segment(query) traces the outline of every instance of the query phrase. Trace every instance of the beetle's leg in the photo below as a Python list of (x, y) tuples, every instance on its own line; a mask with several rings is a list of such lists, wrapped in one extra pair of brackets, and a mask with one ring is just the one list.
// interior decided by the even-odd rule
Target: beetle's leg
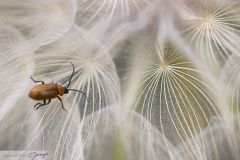
[(68, 111), (64, 108), (62, 100), (59, 96), (56, 97), (60, 100), (61, 104), (61, 108), (62, 107), (64, 111)]
[(51, 101), (51, 99), (48, 99), (48, 102), (44, 104), (46, 105), (50, 103)]
[(45, 105), (41, 103), (37, 103), (34, 107), (35, 111), (36, 110), (43, 105)]
[(30, 77), (35, 83), (40, 82), (43, 84), (44, 84), (44, 81), (37, 81), (33, 79), (31, 75), (30, 76)]
[(46, 100), (43, 100), (43, 104), (41, 103), (37, 103), (34, 107), (34, 109), (37, 109), (42, 106), (46, 104)]
[(51, 99), (49, 99), (49, 100), (46, 104), (46, 100), (43, 100), (43, 104), (41, 103), (37, 103), (34, 107), (34, 109), (37, 109), (50, 103), (51, 101)]

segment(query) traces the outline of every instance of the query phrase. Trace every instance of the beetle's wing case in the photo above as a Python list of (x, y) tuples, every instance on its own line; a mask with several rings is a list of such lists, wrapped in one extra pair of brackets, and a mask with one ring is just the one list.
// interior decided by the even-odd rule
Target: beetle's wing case
[(30, 90), (29, 97), (35, 100), (42, 100), (56, 98), (58, 95), (58, 89), (56, 84), (52, 83), (48, 84), (44, 84), (38, 85), (34, 87)]

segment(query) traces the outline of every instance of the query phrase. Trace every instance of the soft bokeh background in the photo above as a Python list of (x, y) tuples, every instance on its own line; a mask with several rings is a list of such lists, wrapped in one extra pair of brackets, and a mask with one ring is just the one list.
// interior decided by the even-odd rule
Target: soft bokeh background
[[(48, 153), (43, 158), (41, 154), (36, 158), (50, 160), (181, 160), (240, 160), (240, 121), (239, 117), (240, 97), (240, 0), (234, 0), (59, 0), (46, 0), (42, 1), (28, 0), (0, 0), (0, 151), (1, 160), (26, 160), (35, 158), (30, 153)], [(62, 97), (67, 112), (61, 109), (61, 104), (56, 98), (48, 105), (34, 111), (33, 107), (37, 102), (28, 97), (29, 90), (36, 85), (30, 78), (30, 74), (37, 80), (42, 80), (48, 83), (54, 82), (66, 86), (72, 72), (71, 61), (74, 65), (76, 70), (70, 88), (82, 90), (88, 97), (89, 103), (82, 93), (72, 92)]]

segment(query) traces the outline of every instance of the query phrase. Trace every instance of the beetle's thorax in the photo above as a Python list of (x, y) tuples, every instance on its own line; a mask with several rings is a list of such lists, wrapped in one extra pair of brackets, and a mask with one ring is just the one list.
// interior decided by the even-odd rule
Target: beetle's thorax
[(56, 84), (58, 90), (58, 94), (61, 96), (65, 94), (65, 87), (64, 87), (60, 85)]

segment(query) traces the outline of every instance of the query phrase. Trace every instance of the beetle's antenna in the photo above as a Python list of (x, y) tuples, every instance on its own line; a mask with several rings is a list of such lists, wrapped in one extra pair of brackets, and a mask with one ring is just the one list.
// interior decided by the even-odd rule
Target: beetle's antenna
[(86, 98), (89, 103), (89, 100), (87, 96), (83, 91), (73, 89), (69, 89), (67, 90), (79, 92), (83, 94)]
[(65, 87), (68, 88), (70, 86), (71, 82), (72, 79), (74, 74), (75, 70), (73, 63), (71, 61), (72, 68), (73, 66), (73, 71), (71, 77), (70, 77), (68, 85)]

